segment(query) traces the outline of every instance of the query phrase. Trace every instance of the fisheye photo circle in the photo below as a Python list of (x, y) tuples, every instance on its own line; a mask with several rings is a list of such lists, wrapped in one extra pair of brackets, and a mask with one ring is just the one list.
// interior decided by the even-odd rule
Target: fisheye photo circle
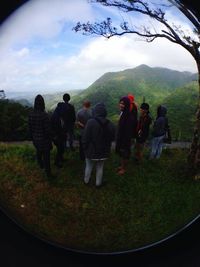
[(199, 217), (200, 185), (200, 155), (199, 146), (200, 122), (199, 84), (200, 57), (199, 22), (195, 13), (180, 1), (173, 0), (139, 1), (88, 0), (64, 1), (29, 0), (13, 12), (0, 26), (0, 208), (21, 227), (33, 235), (54, 245), (70, 250), (88, 253), (103, 254), (122, 253), (141, 250), (159, 243), (175, 235)]

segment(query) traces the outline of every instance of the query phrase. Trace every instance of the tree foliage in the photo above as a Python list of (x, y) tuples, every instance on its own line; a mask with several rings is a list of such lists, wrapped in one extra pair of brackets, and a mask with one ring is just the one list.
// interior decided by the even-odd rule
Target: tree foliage
[(28, 115), (31, 109), (30, 107), (25, 107), (18, 103), (14, 102), (9, 102), (9, 101), (5, 99), (6, 100), (0, 100), (0, 114), (1, 112), (0, 121), (0, 140), (3, 141), (16, 141), (25, 140), (29, 139), (28, 126)]
[[(199, 46), (200, 48), (200, 24), (198, 19), (195, 13), (189, 10), (181, 1), (177, 0), (168, 0), (168, 5), (161, 4), (157, 4), (153, 5), (149, 2), (148, 3), (142, 0), (90, 0), (91, 3), (98, 3), (104, 6), (111, 7), (115, 8), (125, 13), (132, 13), (136, 12), (153, 19), (158, 22), (161, 28), (159, 32), (157, 28), (151, 28), (147, 26), (143, 25), (133, 25), (122, 19), (120, 25), (113, 25), (112, 19), (108, 18), (101, 22), (97, 22), (93, 23), (89, 22), (85, 23), (78, 22), (76, 26), (72, 29), (77, 32), (81, 31), (84, 34), (88, 35), (93, 34), (103, 36), (107, 38), (114, 36), (121, 36), (127, 34), (135, 34), (139, 36), (144, 38), (148, 42), (152, 42), (158, 38), (165, 38), (172, 42), (180, 45), (186, 49), (193, 57), (198, 65), (198, 69), (200, 69), (199, 65), (200, 55)], [(193, 36), (188, 34), (178, 25), (176, 25), (168, 21), (166, 15), (166, 8), (174, 7), (172, 6), (176, 6), (185, 16), (190, 21), (193, 26)]]
[[(101, 22), (89, 23), (91, 22), (83, 23), (78, 22), (76, 26), (73, 29), (77, 32), (81, 31), (85, 34), (95, 34), (109, 38), (113, 36), (121, 36), (125, 34), (135, 34), (143, 38), (148, 42), (152, 42), (158, 38), (164, 38), (183, 47), (185, 49), (192, 55), (196, 63), (198, 71), (198, 87), (199, 91), (198, 102), (198, 109), (196, 114), (196, 118), (191, 148), (188, 157), (188, 161), (191, 168), (200, 169), (200, 22), (199, 18), (194, 10), (185, 5), (183, 1), (179, 0), (168, 0), (167, 5), (168, 8), (175, 6), (188, 20), (192, 26), (193, 30), (193, 34), (187, 34), (187, 32), (183, 30), (181, 26), (175, 24), (167, 19), (166, 8), (162, 1), (155, 1), (156, 5), (151, 2), (147, 2), (143, 0), (90, 0), (91, 3), (98, 3), (104, 6), (115, 8), (125, 13), (138, 13), (152, 19), (158, 23), (160, 27), (150, 27), (143, 25), (135, 26), (122, 19), (121, 24), (117, 26), (113, 25), (111, 17)], [(199, 173), (198, 179), (200, 179), (200, 175)]]

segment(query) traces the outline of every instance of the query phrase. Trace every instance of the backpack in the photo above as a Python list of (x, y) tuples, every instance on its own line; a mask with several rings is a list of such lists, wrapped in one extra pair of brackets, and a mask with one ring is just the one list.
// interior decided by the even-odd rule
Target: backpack
[(101, 127), (102, 131), (102, 135), (103, 139), (104, 140), (106, 144), (110, 144), (113, 140), (113, 136), (112, 132), (109, 128), (108, 126), (110, 122), (109, 120), (106, 120), (105, 124), (104, 122), (103, 124), (99, 118), (95, 118), (95, 119)]

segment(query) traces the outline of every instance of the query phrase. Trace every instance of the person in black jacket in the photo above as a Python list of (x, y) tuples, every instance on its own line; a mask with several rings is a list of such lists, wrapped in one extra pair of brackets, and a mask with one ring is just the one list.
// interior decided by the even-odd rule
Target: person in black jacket
[(49, 178), (51, 176), (50, 157), (50, 151), (52, 148), (51, 133), (51, 129), (50, 120), (47, 113), (45, 111), (45, 103), (43, 98), (40, 94), (35, 97), (34, 105), (34, 109), (29, 115), (29, 129), (33, 144), (35, 146), (36, 150), (37, 161), (40, 167), (45, 169), (46, 174)]
[(76, 118), (75, 110), (73, 105), (69, 103), (70, 99), (70, 95), (67, 93), (63, 95), (63, 98), (64, 102), (60, 102), (60, 104), (61, 114), (64, 121), (65, 135), (65, 148), (66, 146), (67, 140), (69, 141), (69, 145), (71, 150), (74, 150), (73, 144), (74, 138), (74, 129)]
[(118, 124), (117, 134), (116, 139), (116, 149), (115, 147), (116, 153), (120, 155), (121, 160), (121, 164), (118, 168), (117, 172), (120, 176), (124, 174), (126, 170), (126, 166), (130, 157), (131, 151), (131, 140), (133, 137), (135, 123), (135, 119), (132, 115), (130, 108), (130, 101), (128, 97), (129, 96), (125, 96), (120, 99), (119, 103), (119, 107), (121, 112), (120, 117)]
[(153, 138), (151, 142), (151, 148), (150, 159), (152, 159), (156, 158), (156, 159), (160, 158), (162, 151), (163, 145), (163, 141), (165, 137), (168, 137), (168, 142), (171, 142), (171, 137), (170, 130), (169, 126), (168, 119), (166, 116), (167, 112), (167, 108), (164, 106), (160, 105), (157, 109), (157, 117), (154, 123), (153, 128), (152, 134)]
[(56, 108), (53, 113), (51, 117), (52, 133), (53, 137), (53, 141), (57, 149), (56, 157), (55, 158), (55, 164), (58, 168), (62, 168), (64, 150), (65, 148), (65, 142), (66, 138), (65, 137), (64, 120), (63, 121), (61, 110), (62, 112), (62, 103), (58, 103)]
[(115, 133), (115, 129), (113, 124), (107, 119), (106, 120), (107, 112), (104, 103), (97, 103), (92, 111), (93, 118), (89, 119), (86, 124), (85, 128), (83, 132), (82, 142), (86, 159), (85, 158), (86, 163), (84, 179), (84, 184), (88, 184), (90, 179), (94, 163), (96, 163), (96, 186), (98, 187), (102, 185), (103, 172), (104, 162), (108, 158), (110, 154), (111, 144), (114, 139)]
[(135, 150), (135, 154), (136, 160), (138, 163), (141, 162), (141, 161), (143, 157), (143, 153), (144, 145), (149, 135), (149, 129), (152, 122), (152, 119), (150, 115), (149, 108), (149, 104), (147, 103), (142, 103), (140, 107), (140, 116), (137, 127), (137, 132)]

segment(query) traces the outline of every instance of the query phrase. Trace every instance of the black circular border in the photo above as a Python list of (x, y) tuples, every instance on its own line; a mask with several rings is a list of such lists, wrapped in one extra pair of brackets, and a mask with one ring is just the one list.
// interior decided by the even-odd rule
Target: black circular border
[[(200, 232), (200, 214), (180, 229), (167, 237), (158, 241), (136, 249), (129, 250), (118, 252), (103, 253), (89, 252), (76, 249), (67, 248), (59, 244), (57, 244), (38, 235), (35, 235), (30, 232), (12, 216), (4, 206), (0, 204), (0, 209), (6, 216), (26, 233), (31, 237), (38, 239), (47, 244), (53, 247), (60, 249), (80, 255), (95, 256), (104, 256), (131, 255), (129, 256), (137, 255), (141, 255), (148, 254), (148, 252), (152, 253), (153, 257), (159, 258), (157, 254), (155, 257), (155, 253), (161, 252), (162, 255), (163, 250), (167, 253), (172, 250), (178, 250), (178, 248), (183, 249), (183, 254), (185, 250), (190, 249), (187, 247), (191, 246), (193, 237), (195, 240), (195, 246)], [(29, 0), (1, 0), (0, 17), (0, 23), (7, 19), (15, 10), (28, 1)], [(198, 1), (185, 0), (181, 0), (187, 8), (191, 9), (195, 13), (200, 21), (200, 9)], [(181, 266), (185, 266), (184, 263), (184, 253), (183, 256), (183, 261)], [(198, 250), (200, 247), (200, 243), (197, 244)], [(175, 256), (174, 252), (172, 256)], [(191, 260), (191, 266), (193, 266)], [(143, 264), (139, 266), (144, 266)], [(117, 265), (117, 262), (114, 263)], [(188, 242), (188, 246), (186, 244)]]

